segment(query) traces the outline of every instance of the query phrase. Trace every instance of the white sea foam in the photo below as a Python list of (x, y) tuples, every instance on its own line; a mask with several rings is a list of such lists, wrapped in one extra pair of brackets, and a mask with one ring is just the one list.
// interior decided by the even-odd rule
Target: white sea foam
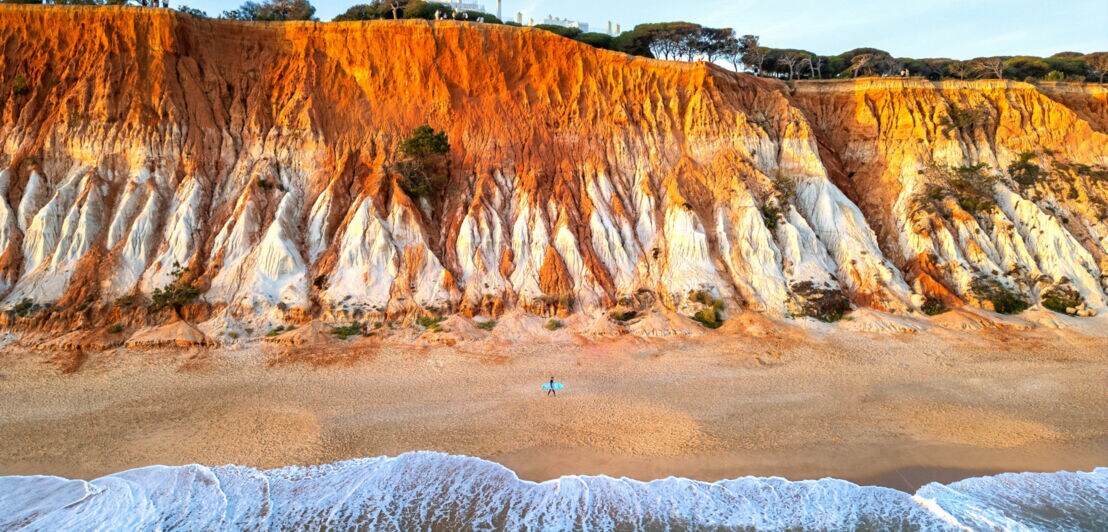
[(237, 466), (154, 466), (127, 471), (87, 482), (46, 476), (0, 477), (0, 529), (55, 530), (240, 530), (329, 529), (408, 530), (508, 529), (512, 530), (801, 529), (835, 530), (1094, 529), (1108, 517), (1108, 467), (1089, 473), (1008, 474), (926, 486), (914, 496), (888, 488), (866, 487), (835, 479), (794, 482), (779, 478), (743, 478), (712, 483), (675, 478), (644, 482), (600, 476), (569, 476), (541, 483), (519, 480), (511, 470), (481, 459), (416, 451), (393, 458), (367, 458), (311, 467), (291, 467), (266, 471)]

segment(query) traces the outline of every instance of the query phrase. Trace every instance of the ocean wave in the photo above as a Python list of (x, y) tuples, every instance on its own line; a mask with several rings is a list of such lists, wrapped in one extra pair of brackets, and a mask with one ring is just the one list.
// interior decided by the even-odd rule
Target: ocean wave
[(800, 481), (749, 477), (708, 483), (676, 477), (647, 482), (603, 476), (568, 476), (540, 483), (521, 480), (509, 468), (481, 459), (430, 452), (412, 452), (395, 457), (367, 458), (309, 467), (295, 466), (265, 471), (239, 466), (206, 467), (198, 465), (145, 467), (86, 481), (44, 476), (0, 477), (0, 529), (57, 530), (282, 530), (286, 529), (443, 530), (621, 530), (700, 529), (774, 530), (807, 529), (834, 530), (1094, 529), (1108, 518), (1108, 467), (1088, 473), (1019, 473), (969, 479), (947, 485), (930, 483), (912, 495), (884, 487), (862, 486), (836, 479)]

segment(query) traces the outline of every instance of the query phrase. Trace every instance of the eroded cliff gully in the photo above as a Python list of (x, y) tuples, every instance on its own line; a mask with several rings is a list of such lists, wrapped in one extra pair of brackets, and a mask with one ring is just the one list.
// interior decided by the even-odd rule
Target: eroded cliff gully
[[(1108, 257), (1108, 100), (1105, 86), (1033, 85), (1003, 81), (953, 82), (877, 79), (800, 83), (793, 87), (703, 64), (662, 62), (602, 51), (534, 29), (442, 22), (251, 24), (199, 19), (155, 9), (1, 6), (0, 33), (4, 57), (0, 73), (0, 285), (7, 328), (57, 331), (166, 321), (170, 313), (150, 315), (142, 303), (181, 263), (203, 296), (184, 313), (197, 321), (213, 317), (257, 323), (390, 319), (422, 313), (499, 314), (511, 309), (544, 315), (666, 308), (688, 316), (721, 305), (726, 316), (746, 308), (779, 316), (816, 315), (844, 302), (905, 315), (936, 306), (994, 306), (997, 292), (1035, 303), (1049, 291), (1077, 296), (1091, 310), (1104, 308)], [(410, 199), (388, 171), (398, 140), (423, 123), (446, 131), (452, 143), (448, 185), (432, 198)], [(959, 172), (1002, 176), (969, 205)], [(1030, 151), (1033, 179), (1012, 180), (1009, 166)]]

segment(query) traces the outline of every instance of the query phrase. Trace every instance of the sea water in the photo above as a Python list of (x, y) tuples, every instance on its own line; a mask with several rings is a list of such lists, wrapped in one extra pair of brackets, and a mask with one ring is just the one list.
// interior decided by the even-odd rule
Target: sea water
[(800, 481), (749, 477), (710, 483), (672, 477), (648, 482), (602, 476), (568, 476), (540, 483), (521, 480), (508, 468), (481, 459), (428, 452), (412, 452), (395, 457), (367, 458), (309, 467), (296, 466), (264, 471), (238, 466), (149, 466), (86, 481), (44, 476), (0, 477), (0, 530), (283, 530), (287, 529), (368, 530), (802, 530), (1102, 530), (1108, 527), (1108, 467), (1089, 472), (1019, 473), (969, 479), (949, 484), (928, 483), (913, 495), (888, 488), (858, 485), (834, 479)]

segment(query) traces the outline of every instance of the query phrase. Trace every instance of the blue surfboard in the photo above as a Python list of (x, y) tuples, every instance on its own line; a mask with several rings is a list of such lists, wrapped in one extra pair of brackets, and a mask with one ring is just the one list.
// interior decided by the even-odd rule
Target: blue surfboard
[[(553, 391), (561, 390), (564, 388), (564, 384), (556, 381), (553, 385)], [(548, 381), (547, 383), (542, 384), (543, 390), (551, 391), (551, 385)]]

